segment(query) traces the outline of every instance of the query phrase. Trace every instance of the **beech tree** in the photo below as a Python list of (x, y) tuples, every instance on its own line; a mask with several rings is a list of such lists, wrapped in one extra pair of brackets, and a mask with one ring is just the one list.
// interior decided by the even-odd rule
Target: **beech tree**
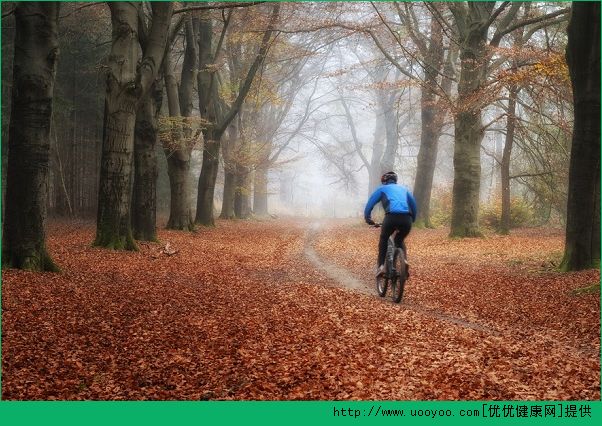
[[(414, 4), (404, 4), (394, 3), (388, 8), (373, 6), (381, 25), (377, 27), (365, 30), (369, 35), (385, 58), (403, 75), (419, 85), (420, 97), (421, 131), (413, 193), (419, 207), (416, 225), (430, 227), (430, 200), (437, 158), (438, 145), (447, 114), (454, 69), (453, 65), (457, 57), (457, 46), (449, 41), (450, 36), (448, 28), (446, 38), (442, 22), (433, 14), (443, 9), (437, 2), (429, 5), (435, 12), (429, 13), (425, 10), (417, 9)], [(383, 170), (377, 170), (371, 178), (371, 188), (378, 183), (381, 173), (392, 169), (392, 164), (388, 164)], [(391, 17), (396, 17), (398, 21), (394, 24)], [(402, 39), (401, 34), (407, 34)], [(414, 67), (415, 62), (419, 67)]]
[(162, 100), (163, 85), (158, 80), (142, 101), (138, 109), (136, 116), (134, 135), (134, 174), (132, 202), (132, 223), (133, 235), (136, 240), (147, 241), (156, 241), (156, 215), (157, 205), (156, 188), (158, 172), (157, 168), (156, 143), (158, 139), (158, 118)]
[(257, 53), (249, 68), (236, 98), (230, 106), (222, 107), (218, 94), (216, 70), (210, 66), (214, 60), (211, 45), (211, 32), (212, 25), (210, 20), (201, 23), (199, 57), (198, 89), (199, 93), (199, 107), (201, 111), (201, 115), (208, 123), (203, 129), (204, 141), (202, 167), (199, 178), (196, 217), (195, 222), (202, 225), (209, 226), (214, 226), (214, 217), (213, 206), (215, 187), (219, 163), (219, 159), (222, 136), (239, 111), (246, 96), (249, 91), (254, 78), (267, 52), (275, 24), (278, 18), (280, 7), (280, 3), (276, 3), (271, 6), (272, 12)]
[[(493, 2), (459, 2), (447, 5), (454, 18), (454, 26), (460, 46), (460, 74), (458, 84), (458, 97), (454, 110), (455, 133), (454, 138), (454, 174), (452, 212), (450, 237), (475, 237), (481, 235), (478, 218), (481, 171), (480, 157), (481, 143), (484, 133), (482, 118), (483, 109), (491, 102), (491, 97), (484, 91), (494, 50), (499, 45), (503, 37), (527, 25), (535, 25), (567, 13), (566, 9), (520, 20), (515, 20), (523, 2), (512, 3), (504, 2), (498, 6)], [(489, 39), (491, 26), (495, 28)]]
[(16, 26), (11, 114), (9, 131), (7, 175), (6, 206), (3, 234), (3, 264), (18, 268), (39, 271), (58, 271), (57, 267), (46, 250), (45, 241), (46, 200), (47, 194), (51, 120), (52, 116), (53, 92), (59, 51), (57, 30), (60, 2), (18, 2), (14, 10)]
[(596, 2), (573, 2), (572, 11), (568, 31), (568, 43), (566, 54), (573, 89), (574, 109), (574, 126), (570, 164), (565, 251), (560, 268), (565, 271), (577, 270), (595, 267), (599, 267), (600, 261), (600, 42), (600, 4)]
[[(199, 19), (188, 15), (183, 20), (185, 47), (181, 73), (180, 84), (178, 84), (170, 56), (171, 49), (167, 52), (163, 68), (168, 103), (169, 119), (166, 125), (169, 129), (162, 141), (164, 150), (167, 160), (170, 185), (170, 211), (167, 229), (190, 230), (194, 228), (190, 195), (190, 163), (192, 150), (196, 141), (196, 135), (193, 128), (193, 96), (198, 70), (198, 41), (200, 23)], [(205, 19), (208, 11), (200, 11), (200, 19)], [(173, 30), (174, 38), (178, 28), (176, 24)]]
[(109, 2), (112, 24), (112, 47), (108, 62), (107, 81), (107, 94), (105, 106), (105, 132), (102, 151), (96, 238), (93, 245), (116, 249), (137, 250), (132, 234), (130, 214), (130, 202), (132, 194), (131, 178), (132, 174), (136, 113), (141, 102), (148, 93), (155, 81), (163, 58), (173, 6), (172, 3), (152, 2), (152, 22), (148, 37), (144, 54), (141, 55), (138, 26), (141, 4), (125, 2)]

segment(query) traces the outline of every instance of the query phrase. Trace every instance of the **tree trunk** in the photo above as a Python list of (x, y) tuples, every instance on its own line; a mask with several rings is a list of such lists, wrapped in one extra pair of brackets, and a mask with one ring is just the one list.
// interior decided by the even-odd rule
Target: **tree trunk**
[(431, 33), (428, 48), (425, 53), (424, 65), (425, 85), (421, 87), (421, 137), (420, 146), (417, 158), (417, 166), (413, 193), (418, 207), (418, 213), (415, 226), (431, 227), (430, 218), (430, 201), (434, 174), (436, 165), (438, 146), (443, 120), (444, 112), (439, 107), (435, 90), (438, 86), (438, 75), (443, 64), (444, 56), (442, 27), (436, 19), (431, 18)]
[(58, 53), (58, 38), (57, 34), (59, 3), (53, 2), (17, 2), (15, 11), (16, 27), (11, 115), (9, 133), (9, 145), (7, 175), (6, 210), (3, 237), (3, 263), (11, 267), (39, 271), (58, 271), (57, 267), (52, 260), (45, 246), (45, 227), (49, 156), (53, 93)]
[(189, 190), (190, 186), (190, 155), (185, 152), (178, 150), (169, 154), (167, 158), (171, 197), (170, 198), (170, 214), (167, 226), (168, 229), (193, 231), (194, 227), (192, 218), (192, 213)]
[[(192, 216), (192, 208), (190, 200), (190, 167), (191, 153), (194, 141), (191, 140), (192, 130), (186, 120), (191, 116), (193, 107), (192, 102), (192, 96), (196, 74), (196, 62), (197, 50), (192, 19), (188, 17), (185, 24), (186, 44), (184, 59), (181, 76), (181, 82), (179, 89), (168, 55), (164, 61), (164, 77), (168, 101), (169, 116), (176, 118), (176, 122), (172, 124), (171, 140), (163, 142), (164, 150), (167, 159), (170, 188), (170, 213), (167, 225), (168, 229), (193, 231), (194, 227)], [(180, 117), (184, 117), (181, 123), (177, 121)]]
[(234, 197), (234, 214), (239, 219), (245, 219), (249, 217), (251, 213), (251, 169), (250, 165), (252, 162), (250, 155), (249, 139), (250, 135), (248, 134), (254, 123), (259, 121), (257, 112), (253, 110), (253, 106), (246, 108), (242, 107), (238, 115), (240, 119), (239, 125), (243, 129), (240, 133), (236, 150), (235, 172), (236, 174)]
[(253, 206), (253, 211), (256, 216), (266, 216), (269, 214), (268, 209), (268, 171), (267, 167), (259, 166), (255, 171), (254, 183), (253, 188), (254, 186), (253, 195), (254, 193)]
[[(134, 158), (134, 181), (132, 205), (132, 226), (135, 239), (145, 241), (157, 241), (156, 228), (156, 184), (158, 173), (156, 151), (156, 144), (158, 133), (156, 114), (160, 106), (156, 105), (156, 96), (147, 96), (140, 106), (136, 116)], [(155, 91), (161, 93), (162, 87)]]
[(507, 116), (507, 124), (504, 148), (502, 156), (501, 167), (502, 204), (500, 227), (498, 232), (502, 234), (509, 234), (511, 226), (510, 172), (510, 160), (513, 146), (516, 123), (516, 102), (518, 91), (517, 85), (512, 85), (509, 91), (509, 96)]
[(431, 227), (430, 218), (430, 202), (432, 186), (436, 163), (440, 130), (437, 126), (436, 114), (441, 113), (436, 107), (435, 102), (435, 94), (429, 89), (423, 87), (421, 99), (421, 139), (420, 146), (417, 158), (417, 166), (414, 187), (414, 194), (418, 207), (419, 205), (416, 226)]
[(268, 25), (268, 29), (264, 32), (260, 47), (253, 62), (249, 68), (236, 98), (229, 108), (222, 114), (218, 114), (219, 102), (217, 88), (215, 80), (215, 72), (207, 69), (207, 65), (212, 63), (211, 44), (211, 21), (201, 22), (199, 34), (201, 41), (199, 49), (199, 67), (201, 71), (198, 74), (199, 107), (202, 117), (207, 119), (211, 124), (204, 131), (204, 141), (202, 169), (199, 178), (196, 218), (197, 223), (208, 226), (214, 226), (213, 207), (213, 199), (219, 163), (220, 146), (221, 138), (226, 129), (239, 112), (243, 102), (249, 91), (254, 78), (267, 53), (272, 32), (279, 15), (280, 5), (276, 2), (272, 7), (272, 13)]
[(233, 157), (233, 151), (236, 146), (239, 133), (239, 126), (238, 119), (235, 119), (229, 128), (227, 141), (222, 145), (222, 152), (224, 168), (224, 185), (222, 203), (222, 207), (220, 217), (222, 219), (234, 219), (235, 217), (234, 205), (236, 182), (236, 169), (235, 160)]
[(217, 91), (214, 82), (214, 75), (207, 67), (213, 62), (212, 45), (212, 20), (206, 13), (202, 13), (199, 22), (199, 71), (197, 75), (197, 79), (199, 102), (199, 108), (202, 118), (212, 123), (212, 127), (203, 131), (204, 140), (202, 166), (199, 178), (195, 222), (207, 226), (214, 226), (213, 200), (219, 163), (221, 133), (215, 134), (216, 115)]
[(573, 2), (572, 14), (568, 30), (568, 43), (566, 55), (573, 89), (574, 109), (574, 126), (569, 174), (565, 252), (560, 268), (565, 271), (569, 271), (600, 267), (600, 262), (600, 4), (596, 2)]
[(96, 239), (94, 245), (115, 249), (138, 250), (132, 235), (130, 212), (130, 204), (132, 193), (132, 167), (136, 113), (140, 101), (147, 94), (155, 80), (163, 57), (173, 4), (169, 3), (153, 3), (153, 23), (145, 47), (144, 56), (140, 62), (141, 51), (138, 39), (138, 16), (141, 5), (137, 3), (123, 2), (110, 2), (112, 25), (112, 47), (108, 62), (106, 108), (106, 133), (103, 143), (99, 189)]
[(54, 143), (51, 147), (51, 151), (54, 155), (56, 165), (54, 175), (54, 202), (55, 200), (54, 209), (54, 213), (60, 216), (64, 216), (73, 217), (73, 210), (71, 205), (69, 193), (67, 189), (64, 167), (61, 156), (61, 148), (59, 145), (56, 133), (56, 126), (53, 122), (50, 134), (55, 136), (53, 139)]
[(455, 114), (454, 169), (453, 198), (450, 237), (477, 237), (482, 235), (479, 229), (478, 218), (481, 166), (480, 161), (480, 149), (483, 133), (481, 117), (482, 111), (482, 106), (477, 99), (485, 81), (487, 67), (485, 45), (487, 38), (487, 29), (482, 25), (472, 25), (461, 48), (460, 56), (461, 60), (460, 80), (458, 84), (458, 109)]
[(222, 208), (220, 216), (221, 219), (233, 219), (236, 217), (234, 207), (235, 201), (236, 179), (236, 175), (234, 171), (229, 169), (229, 165), (224, 167), (228, 167), (224, 172), (224, 184), (222, 204)]
[(369, 196), (381, 184), (380, 179), (382, 174), (380, 166), (384, 150), (385, 124), (384, 113), (384, 109), (379, 108), (377, 113), (371, 159), (369, 175), (369, 189), (368, 187)]
[(195, 29), (191, 17), (187, 17), (185, 25), (185, 30), (186, 46), (184, 54), (184, 59), (182, 64), (181, 81), (178, 94), (181, 114), (185, 117), (190, 117), (193, 109), (193, 96), (194, 85), (197, 75), (197, 60), (198, 53)]
[(251, 192), (251, 172), (249, 167), (239, 164), (237, 168), (235, 189), (234, 208), (235, 216), (240, 219), (247, 219), (251, 213), (251, 198), (250, 200)]
[(381, 166), (380, 175), (390, 171), (394, 171), (395, 159), (399, 143), (397, 128), (397, 119), (396, 110), (394, 107), (393, 99), (388, 99), (388, 101), (384, 103), (383, 108), (386, 142), (384, 154), (381, 160)]
[(106, 114), (106, 130), (102, 153), (96, 240), (94, 245), (115, 249), (137, 250), (137, 247), (132, 237), (130, 214), (132, 163), (134, 143), (134, 131), (138, 98), (135, 88), (136, 66), (141, 53), (137, 38), (138, 14), (138, 6), (126, 3), (110, 3), (113, 29), (113, 44), (109, 62), (109, 69), (107, 81)]
[(220, 140), (221, 134), (217, 135), (212, 131), (207, 129), (204, 133), (205, 142), (204, 140), (203, 156), (201, 172), (198, 183), (198, 192), (196, 216), (195, 222), (205, 226), (215, 226), (214, 220), (213, 203), (217, 174), (219, 166), (219, 162)]

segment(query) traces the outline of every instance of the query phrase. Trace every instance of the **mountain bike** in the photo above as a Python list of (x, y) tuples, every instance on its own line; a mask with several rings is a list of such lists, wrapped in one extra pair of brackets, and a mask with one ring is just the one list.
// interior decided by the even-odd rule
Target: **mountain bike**
[[(387, 251), (385, 259), (385, 274), (376, 277), (376, 286), (377, 292), (380, 297), (385, 297), (390, 284), (391, 290), (391, 296), (394, 303), (400, 303), (403, 296), (405, 283), (408, 277), (408, 273), (406, 259), (406, 255), (403, 249), (395, 246), (394, 237), (398, 231), (396, 230), (389, 238)], [(381, 224), (375, 224), (374, 227), (380, 228)]]

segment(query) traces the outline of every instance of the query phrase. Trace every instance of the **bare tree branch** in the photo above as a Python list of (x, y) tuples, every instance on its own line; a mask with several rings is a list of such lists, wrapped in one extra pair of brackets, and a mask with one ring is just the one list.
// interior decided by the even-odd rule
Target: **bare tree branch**
[(264, 1), (260, 1), (258, 2), (250, 2), (230, 3), (230, 2), (219, 5), (211, 5), (195, 6), (187, 7), (173, 11), (174, 15), (182, 13), (191, 11), (208, 10), (218, 10), (223, 9), (238, 8), (249, 7), (264, 3)]
[(508, 34), (517, 29), (525, 26), (546, 21), (561, 15), (567, 14), (570, 12), (570, 8), (565, 8), (539, 17), (522, 20), (515, 24), (501, 31), (497, 32), (492, 39), (490, 43), (491, 45), (495, 46), (499, 45), (499, 43), (504, 35)]
[(268, 28), (265, 32), (258, 52), (253, 63), (249, 69), (245, 80), (240, 90), (236, 99), (222, 120), (217, 124), (216, 129), (217, 133), (223, 133), (232, 120), (238, 112), (250, 88), (255, 75), (266, 55), (269, 46), (269, 42), (274, 28), (279, 15), (280, 7), (280, 3), (275, 3), (273, 7), (272, 15), (268, 24)]

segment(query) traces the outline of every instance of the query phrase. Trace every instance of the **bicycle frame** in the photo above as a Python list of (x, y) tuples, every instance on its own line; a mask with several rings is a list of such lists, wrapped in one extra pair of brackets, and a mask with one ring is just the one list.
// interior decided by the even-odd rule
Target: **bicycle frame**
[(402, 250), (404, 257), (404, 261), (406, 256), (405, 251), (403, 247), (397, 247), (395, 244), (394, 238), (399, 231), (395, 230), (388, 240), (388, 245), (385, 259), (386, 267), (386, 273), (389, 279), (394, 278), (396, 272), (394, 268), (394, 259), (395, 249), (399, 248)]
[[(407, 273), (405, 246), (397, 247), (395, 244), (395, 237), (399, 231), (395, 230), (388, 240), (388, 244), (385, 259), (385, 273), (379, 278), (377, 275), (376, 281), (378, 294), (382, 297), (385, 296), (390, 282), (392, 293), (392, 298), (395, 303), (399, 303), (403, 296), (405, 282), (408, 276)], [(399, 266), (399, 272), (395, 266), (397, 263)]]

